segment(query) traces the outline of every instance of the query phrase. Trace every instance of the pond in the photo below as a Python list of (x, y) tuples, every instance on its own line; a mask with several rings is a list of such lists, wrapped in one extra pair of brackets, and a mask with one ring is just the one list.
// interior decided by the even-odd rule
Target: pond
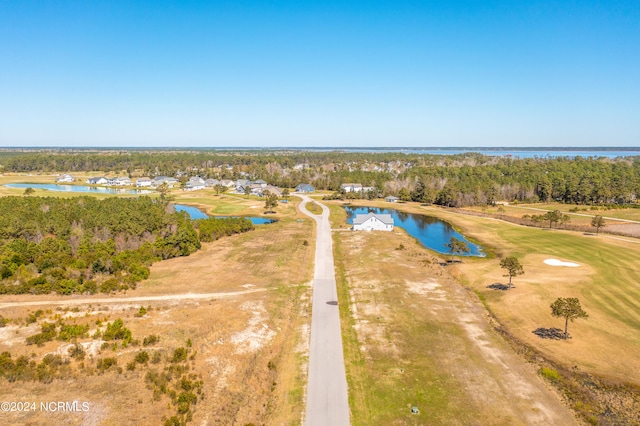
[(439, 253), (448, 254), (450, 250), (444, 245), (449, 243), (450, 239), (454, 237), (468, 244), (470, 251), (466, 256), (484, 257), (486, 254), (482, 252), (482, 248), (466, 239), (463, 235), (456, 231), (450, 224), (432, 216), (408, 213), (386, 208), (360, 207), (344, 206), (348, 216), (347, 222), (352, 224), (356, 214), (366, 214), (370, 213), (385, 214), (390, 214), (394, 220), (395, 226), (402, 228), (410, 235), (415, 238), (424, 246)]
[(12, 183), (4, 185), (7, 187), (25, 189), (27, 188), (40, 189), (51, 191), (66, 192), (87, 193), (110, 194), (148, 194), (154, 192), (150, 190), (145, 190), (129, 189), (106, 187), (99, 187), (80, 185), (43, 184), (31, 183)]
[[(196, 207), (184, 205), (176, 204), (175, 203), (174, 207), (176, 211), (184, 211), (188, 213), (192, 220), (199, 219), (205, 219), (209, 217), (209, 216)], [(245, 216), (255, 225), (267, 224), (275, 222), (275, 220), (270, 218)], [(214, 216), (217, 218), (225, 218), (231, 216)]]

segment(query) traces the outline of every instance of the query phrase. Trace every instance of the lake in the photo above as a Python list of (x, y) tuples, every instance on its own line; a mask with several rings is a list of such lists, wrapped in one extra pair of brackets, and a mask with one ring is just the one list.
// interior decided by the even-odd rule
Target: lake
[[(205, 219), (209, 217), (209, 216), (196, 207), (184, 205), (176, 204), (175, 203), (174, 207), (176, 211), (184, 211), (188, 213), (192, 220), (199, 219)], [(267, 224), (275, 222), (275, 220), (270, 218), (258, 217), (244, 216), (248, 219), (255, 225)], [(216, 218), (226, 218), (230, 216), (216, 216)]]
[(150, 190), (127, 189), (107, 187), (99, 187), (80, 185), (43, 184), (29, 183), (11, 183), (9, 184), (5, 184), (6, 187), (25, 189), (27, 188), (40, 189), (51, 191), (64, 192), (87, 193), (110, 194), (148, 194), (154, 192)]
[(482, 252), (482, 248), (466, 239), (463, 235), (456, 231), (450, 224), (432, 216), (402, 212), (394, 209), (382, 208), (364, 207), (344, 206), (348, 216), (347, 222), (351, 225), (356, 214), (366, 214), (370, 213), (385, 214), (390, 214), (394, 220), (394, 225), (403, 229), (410, 235), (418, 240), (423, 246), (442, 254), (449, 254), (449, 250), (445, 245), (454, 237), (468, 244), (470, 251), (466, 256), (484, 257), (486, 254)]

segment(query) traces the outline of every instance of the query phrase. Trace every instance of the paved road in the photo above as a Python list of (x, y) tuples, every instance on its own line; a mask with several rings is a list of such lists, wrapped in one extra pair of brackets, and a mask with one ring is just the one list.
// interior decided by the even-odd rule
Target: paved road
[(323, 211), (321, 215), (312, 214), (306, 208), (306, 203), (313, 202), (308, 196), (300, 195), (303, 200), (300, 206), (302, 212), (313, 218), (317, 224), (317, 231), (312, 303), (312, 318), (310, 340), (309, 368), (305, 422), (307, 426), (335, 426), (350, 425), (346, 375), (344, 364), (343, 352), (334, 268), (329, 210), (326, 206), (321, 205)]

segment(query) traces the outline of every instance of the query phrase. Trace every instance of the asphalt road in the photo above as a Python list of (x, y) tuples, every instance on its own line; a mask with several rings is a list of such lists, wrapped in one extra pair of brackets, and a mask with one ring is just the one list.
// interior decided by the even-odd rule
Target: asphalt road
[(332, 247), (331, 229), (329, 219), (329, 208), (320, 204), (323, 211), (321, 215), (312, 214), (306, 208), (307, 202), (313, 202), (308, 196), (300, 195), (303, 200), (300, 206), (302, 212), (313, 218), (317, 224), (317, 231), (312, 303), (312, 314), (310, 340), (309, 367), (305, 421), (306, 426), (336, 426), (349, 425), (349, 409), (346, 377), (343, 354)]

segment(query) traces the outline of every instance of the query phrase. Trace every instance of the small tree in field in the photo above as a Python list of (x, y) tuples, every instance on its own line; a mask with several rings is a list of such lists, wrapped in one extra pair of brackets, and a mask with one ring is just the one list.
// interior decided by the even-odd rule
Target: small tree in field
[(265, 204), (266, 213), (275, 213), (274, 208), (277, 207), (278, 203), (278, 198), (277, 194), (272, 194), (267, 190), (265, 190), (263, 194), (264, 197), (266, 197)]
[(25, 196), (29, 196), (36, 192), (35, 191), (33, 188), (29, 187), (28, 187), (24, 190), (23, 195)]
[(463, 253), (469, 253), (470, 250), (466, 242), (457, 239), (453, 236), (448, 243), (444, 245), (449, 248), (449, 251), (452, 257), (451, 260), (453, 263), (454, 255), (460, 255)]
[(568, 321), (573, 321), (578, 318), (588, 318), (588, 314), (582, 309), (578, 298), (559, 298), (551, 304), (552, 315), (555, 317), (561, 317), (565, 318), (565, 323), (564, 338), (568, 339)]
[(509, 287), (512, 287), (512, 277), (518, 276), (524, 274), (523, 268), (516, 257), (508, 257), (501, 260), (500, 263), (501, 268), (506, 269), (507, 273), (503, 276), (509, 276)]
[(606, 226), (603, 216), (599, 215), (596, 215), (592, 220), (590, 225), (596, 228), (596, 236), (598, 233), (600, 228)]

